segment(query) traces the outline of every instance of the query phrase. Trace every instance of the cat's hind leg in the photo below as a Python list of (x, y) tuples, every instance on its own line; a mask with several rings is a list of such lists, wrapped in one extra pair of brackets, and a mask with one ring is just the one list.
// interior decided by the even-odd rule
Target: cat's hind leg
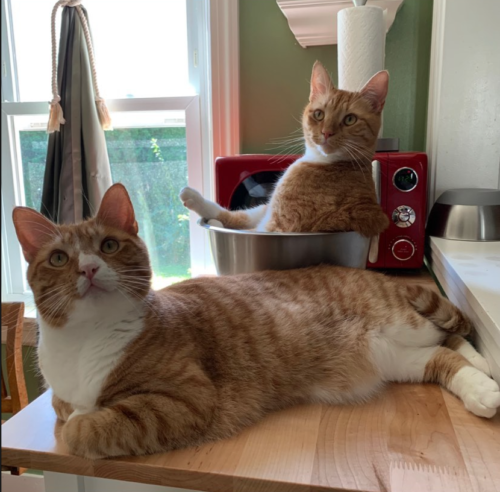
[(500, 404), (500, 390), (498, 384), (483, 372), (475, 367), (461, 354), (444, 346), (419, 347), (403, 346), (393, 342), (389, 342), (385, 350), (379, 351), (377, 365), (385, 381), (404, 382), (421, 382), (438, 383), (460, 398), (464, 403), (466, 409), (478, 416), (490, 418), (494, 416)]
[(263, 205), (247, 210), (229, 211), (214, 202), (207, 200), (197, 191), (189, 187), (182, 189), (179, 196), (185, 207), (197, 213), (201, 217), (207, 220), (210, 225), (221, 226), (232, 229), (254, 229), (261, 220), (265, 213), (267, 205)]
[(221, 212), (225, 209), (217, 204), (209, 200), (207, 200), (196, 190), (189, 187), (185, 187), (180, 192), (179, 196), (185, 207), (199, 215), (201, 217), (208, 220), (219, 220), (218, 217)]
[(489, 365), (487, 361), (469, 342), (459, 335), (451, 335), (444, 341), (442, 345), (451, 349), (452, 350), (457, 352), (462, 355), (475, 367), (489, 376), (491, 376), (491, 373)]

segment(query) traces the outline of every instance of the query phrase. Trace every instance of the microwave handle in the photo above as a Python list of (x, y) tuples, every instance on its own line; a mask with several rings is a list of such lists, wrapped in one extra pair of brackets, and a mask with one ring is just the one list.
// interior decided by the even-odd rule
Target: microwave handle
[[(372, 177), (374, 181), (377, 202), (381, 205), (381, 162), (375, 159), (372, 163)], [(378, 235), (371, 238), (369, 251), (369, 255), (368, 259), (371, 264), (376, 263), (378, 259), (379, 247), (379, 235)]]

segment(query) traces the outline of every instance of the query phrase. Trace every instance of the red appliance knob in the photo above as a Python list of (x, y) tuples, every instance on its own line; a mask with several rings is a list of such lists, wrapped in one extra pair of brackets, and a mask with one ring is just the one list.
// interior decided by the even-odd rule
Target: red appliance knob
[(410, 259), (414, 255), (415, 251), (415, 247), (413, 243), (409, 240), (405, 239), (400, 239), (393, 244), (392, 249), (393, 256), (397, 259), (401, 261), (406, 261)]

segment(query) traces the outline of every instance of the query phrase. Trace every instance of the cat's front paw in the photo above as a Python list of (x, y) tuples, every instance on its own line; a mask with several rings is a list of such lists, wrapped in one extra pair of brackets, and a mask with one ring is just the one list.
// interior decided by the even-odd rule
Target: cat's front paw
[(92, 419), (85, 415), (76, 415), (63, 425), (62, 432), (62, 439), (68, 448), (71, 454), (83, 457), (89, 459), (97, 459), (106, 457), (105, 453), (100, 448), (100, 441), (101, 437), (100, 433), (96, 433), (94, 428)]

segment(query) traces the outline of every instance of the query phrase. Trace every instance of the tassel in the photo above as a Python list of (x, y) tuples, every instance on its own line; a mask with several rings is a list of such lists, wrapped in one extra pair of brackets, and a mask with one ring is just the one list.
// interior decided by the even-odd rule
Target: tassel
[(104, 99), (99, 97), (100, 98), (96, 98), (96, 103), (98, 115), (103, 130), (113, 130), (111, 118), (107, 107)]
[(49, 121), (47, 127), (47, 133), (52, 133), (55, 131), (60, 131), (60, 125), (65, 123), (65, 121), (62, 108), (59, 102), (60, 100), (59, 95), (56, 99), (55, 97), (50, 104), (50, 110)]

